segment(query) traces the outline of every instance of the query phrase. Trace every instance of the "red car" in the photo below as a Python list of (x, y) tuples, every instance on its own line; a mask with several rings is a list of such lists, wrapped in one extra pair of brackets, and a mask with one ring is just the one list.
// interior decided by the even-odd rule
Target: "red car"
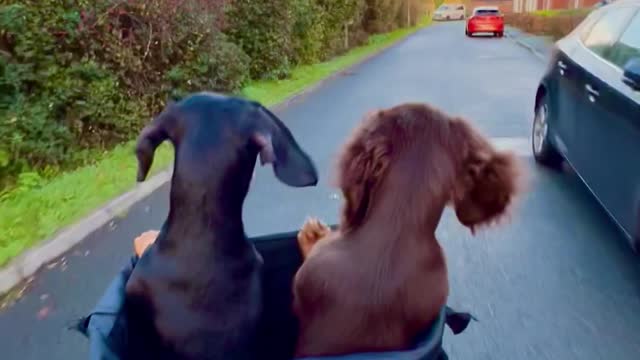
[(465, 34), (470, 37), (477, 33), (491, 33), (495, 36), (500, 37), (504, 36), (504, 20), (503, 15), (497, 7), (493, 6), (485, 6), (481, 7), (476, 7), (473, 11), (472, 16), (467, 19)]

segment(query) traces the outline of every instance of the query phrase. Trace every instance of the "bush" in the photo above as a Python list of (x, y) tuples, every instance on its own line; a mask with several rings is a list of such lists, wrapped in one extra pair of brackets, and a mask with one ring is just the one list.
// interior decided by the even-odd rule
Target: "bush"
[(73, 0), (29, 0), (13, 1), (0, 7), (0, 89), (0, 139), (0, 187), (7, 184), (18, 173), (32, 169), (49, 169), (52, 174), (59, 168), (84, 164), (93, 157), (87, 149), (102, 150), (133, 137), (145, 121), (162, 107), (168, 96), (197, 90), (236, 91), (247, 81), (248, 58), (241, 49), (231, 43), (217, 30), (222, 12), (214, 13), (213, 1), (141, 0), (99, 1)]
[(533, 15), (547, 17), (551, 17), (563, 15), (587, 15), (593, 9), (589, 8), (579, 8), (575, 9), (570, 9), (548, 10), (540, 10), (532, 12)]
[(362, 27), (369, 33), (387, 32), (407, 25), (407, 6), (410, 6), (411, 21), (410, 25), (416, 25), (426, 12), (427, 6), (427, 2), (420, 0), (365, 0), (366, 5), (364, 15), (362, 21)]
[(576, 26), (580, 24), (589, 13), (583, 11), (575, 12), (561, 12), (551, 15), (547, 13), (542, 13), (545, 15), (538, 15), (535, 13), (514, 13), (505, 15), (505, 23), (518, 28), (523, 31), (536, 35), (543, 35), (550, 36), (556, 40), (568, 35)]
[(306, 64), (326, 59), (344, 49), (344, 27), (348, 22), (359, 26), (360, 16), (363, 12), (364, 0), (276, 0), (268, 1), (234, 0), (225, 15), (228, 20), (226, 31), (229, 35), (251, 58), (251, 69), (250, 73), (253, 78), (283, 78), (287, 76), (293, 64)]
[(204, 51), (197, 54), (194, 60), (174, 66), (166, 75), (166, 92), (170, 94), (170, 98), (180, 98), (189, 93), (203, 90), (203, 89), (224, 91), (240, 89), (249, 79), (248, 72), (250, 60), (248, 56), (234, 44), (227, 41), (225, 34), (218, 34), (217, 39), (209, 52)]
[(292, 8), (294, 21), (291, 34), (293, 38), (292, 44), (292, 48), (294, 56), (294, 62), (300, 64), (308, 64), (316, 62), (324, 58), (326, 50), (324, 46), (324, 9), (314, 0), (295, 0)]
[[(347, 50), (344, 46), (344, 34), (345, 26), (349, 28), (349, 33), (356, 33), (360, 30), (365, 8), (365, 2), (362, 0), (328, 0), (324, 1), (319, 1), (322, 7), (323, 41), (326, 51), (323, 58), (329, 57)], [(349, 45), (354, 46), (350, 41)]]
[(283, 78), (288, 74), (291, 63), (293, 52), (291, 38), (293, 19), (293, 0), (275, 0), (265, 1), (243, 0), (234, 0), (227, 13), (228, 23), (227, 32), (232, 40), (242, 48), (251, 59), (250, 74), (253, 78), (267, 77)]

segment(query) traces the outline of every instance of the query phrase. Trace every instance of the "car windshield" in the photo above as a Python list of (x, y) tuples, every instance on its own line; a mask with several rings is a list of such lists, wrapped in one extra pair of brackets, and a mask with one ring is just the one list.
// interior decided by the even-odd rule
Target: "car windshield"
[(443, 5), (439, 7), (438, 10), (441, 11), (447, 10), (450, 8), (446, 5)]
[(479, 9), (475, 11), (475, 15), (478, 16), (496, 16), (500, 14), (499, 10), (493, 9)]

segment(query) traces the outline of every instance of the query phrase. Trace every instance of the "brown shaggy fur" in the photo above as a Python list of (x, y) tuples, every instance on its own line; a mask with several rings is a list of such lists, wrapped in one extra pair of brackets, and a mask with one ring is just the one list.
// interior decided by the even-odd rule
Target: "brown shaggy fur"
[(316, 356), (406, 349), (411, 345), (418, 333), (430, 325), (446, 302), (448, 295), (448, 279), (444, 254), (434, 235), (445, 206), (452, 204), (460, 222), (474, 231), (476, 227), (493, 223), (504, 214), (518, 191), (520, 168), (513, 154), (498, 151), (463, 119), (453, 118), (425, 104), (405, 104), (368, 114), (345, 146), (340, 157), (338, 183), (345, 198), (339, 230), (334, 232), (316, 219), (309, 219), (299, 234), (298, 240), (306, 259), (296, 275), (294, 285), (294, 310), (300, 321), (300, 335), (295, 356)]

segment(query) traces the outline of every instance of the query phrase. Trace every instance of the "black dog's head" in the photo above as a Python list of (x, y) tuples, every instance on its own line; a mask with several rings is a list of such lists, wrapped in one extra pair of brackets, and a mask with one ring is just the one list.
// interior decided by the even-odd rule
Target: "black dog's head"
[(213, 181), (227, 189), (243, 184), (247, 186), (252, 176), (256, 158), (259, 154), (262, 164), (272, 163), (276, 177), (285, 184), (296, 187), (313, 186), (318, 182), (317, 171), (311, 159), (300, 147), (289, 130), (278, 117), (258, 103), (238, 98), (211, 93), (197, 93), (171, 104), (147, 126), (142, 131), (138, 139), (136, 150), (138, 161), (137, 181), (144, 181), (151, 166), (156, 148), (166, 139), (171, 140), (175, 150), (174, 181), (179, 178), (181, 187), (196, 189), (209, 185)]

